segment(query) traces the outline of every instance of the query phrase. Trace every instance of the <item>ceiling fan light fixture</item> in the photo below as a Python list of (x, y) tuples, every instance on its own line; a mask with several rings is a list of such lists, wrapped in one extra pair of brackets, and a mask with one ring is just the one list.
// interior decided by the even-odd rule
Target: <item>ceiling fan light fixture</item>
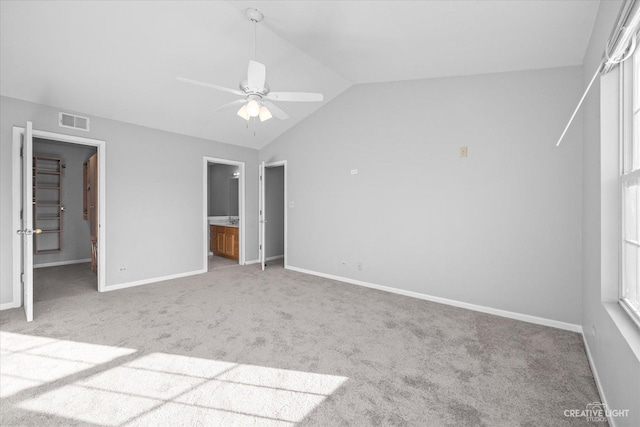
[(246, 110), (247, 114), (251, 117), (257, 117), (260, 113), (260, 106), (258, 102), (254, 99), (251, 99), (246, 105)]
[(238, 110), (237, 115), (248, 121), (250, 118), (251, 117), (247, 111), (247, 105), (249, 104), (245, 104)]
[(253, 51), (248, 65), (246, 78), (240, 81), (239, 90), (181, 77), (176, 77), (179, 81), (237, 95), (242, 98), (227, 103), (213, 110), (218, 111), (235, 109), (239, 104), (241, 107), (236, 114), (248, 122), (253, 118), (259, 117), (261, 122), (268, 120), (274, 117), (280, 120), (285, 120), (291, 117), (274, 102), (323, 102), (323, 95), (319, 93), (297, 92), (271, 92), (266, 80), (266, 66), (262, 63), (256, 61), (255, 49), (257, 35), (256, 31), (257, 25), (263, 20), (264, 16), (258, 9), (248, 8), (245, 13), (253, 28)]
[(260, 116), (260, 121), (263, 122), (272, 118), (272, 114), (271, 113), (266, 107), (262, 106), (260, 108), (259, 118)]

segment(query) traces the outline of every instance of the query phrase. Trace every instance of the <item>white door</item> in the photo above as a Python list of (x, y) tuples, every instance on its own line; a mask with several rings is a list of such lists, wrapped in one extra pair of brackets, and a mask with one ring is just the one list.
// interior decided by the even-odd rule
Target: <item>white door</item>
[(24, 133), (21, 146), (22, 188), (22, 214), (21, 229), (16, 231), (22, 235), (22, 272), (21, 276), (23, 291), (23, 305), (27, 321), (33, 321), (33, 210), (33, 182), (32, 173), (33, 159), (32, 122), (27, 122)]
[(266, 262), (266, 256), (265, 225), (266, 224), (265, 213), (265, 162), (262, 162), (259, 167), (260, 184), (259, 193), (259, 200), (260, 204), (259, 211), (260, 213), (259, 218), (260, 248), (260, 261), (263, 272), (265, 270)]

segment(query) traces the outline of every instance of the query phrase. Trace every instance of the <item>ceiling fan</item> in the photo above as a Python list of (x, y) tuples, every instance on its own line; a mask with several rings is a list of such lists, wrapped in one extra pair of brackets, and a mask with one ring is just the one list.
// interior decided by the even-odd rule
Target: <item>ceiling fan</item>
[(266, 80), (266, 68), (264, 64), (255, 61), (256, 29), (256, 24), (262, 20), (264, 16), (259, 10), (249, 8), (246, 12), (248, 18), (253, 24), (253, 60), (250, 59), (247, 74), (247, 78), (241, 81), (238, 90), (182, 77), (176, 77), (179, 81), (230, 93), (244, 97), (218, 107), (214, 111), (225, 110), (240, 106), (237, 115), (248, 121), (252, 118), (259, 117), (262, 122), (274, 117), (282, 120), (290, 118), (287, 113), (271, 101), (294, 102), (322, 102), (324, 96), (320, 93), (298, 92), (271, 92)]

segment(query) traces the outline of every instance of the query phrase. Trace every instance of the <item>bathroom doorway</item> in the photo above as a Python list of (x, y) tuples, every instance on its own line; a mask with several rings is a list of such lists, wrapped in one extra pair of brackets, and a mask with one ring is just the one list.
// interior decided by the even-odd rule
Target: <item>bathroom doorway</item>
[(231, 160), (205, 157), (203, 175), (204, 187), (203, 208), (204, 214), (205, 271), (208, 271), (245, 264), (245, 258), (244, 237), (244, 163)]

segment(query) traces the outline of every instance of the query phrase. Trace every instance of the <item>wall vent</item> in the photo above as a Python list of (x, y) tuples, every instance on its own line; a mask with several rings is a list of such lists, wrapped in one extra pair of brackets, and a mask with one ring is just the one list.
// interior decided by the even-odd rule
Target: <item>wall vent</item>
[(86, 117), (74, 115), (67, 113), (59, 112), (59, 126), (62, 127), (80, 130), (86, 131), (90, 131), (90, 119)]

